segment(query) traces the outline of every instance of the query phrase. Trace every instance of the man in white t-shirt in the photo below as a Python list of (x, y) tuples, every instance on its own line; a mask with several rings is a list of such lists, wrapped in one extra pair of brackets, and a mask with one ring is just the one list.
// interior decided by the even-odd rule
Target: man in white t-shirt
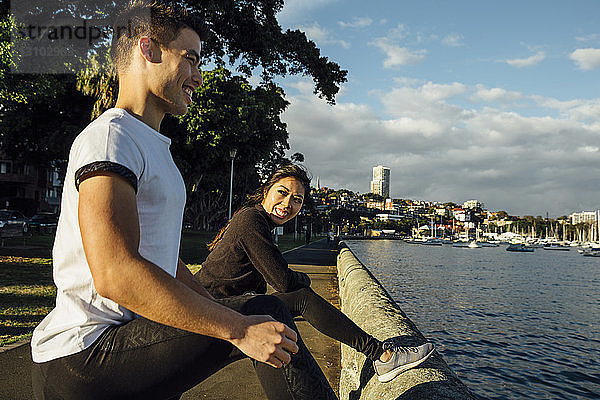
[(61, 211), (53, 252), (54, 278), (57, 288), (56, 308), (36, 327), (31, 344), (34, 363), (32, 374), (35, 396), (40, 399), (176, 398), (226, 364), (245, 356), (251, 358), (268, 397), (282, 399), (328, 399), (336, 397), (314, 360), (298, 336), (289, 312), (276, 298), (269, 296), (238, 297), (215, 301), (178, 258), (185, 196), (184, 182), (169, 153), (170, 139), (158, 132), (165, 113), (181, 115), (186, 112), (194, 91), (203, 82), (199, 69), (201, 40), (205, 34), (201, 24), (184, 10), (165, 3), (135, 0), (123, 11), (116, 22), (111, 55), (119, 76), (119, 91), (116, 107), (107, 111), (89, 125), (76, 139), (71, 149), (64, 186)]

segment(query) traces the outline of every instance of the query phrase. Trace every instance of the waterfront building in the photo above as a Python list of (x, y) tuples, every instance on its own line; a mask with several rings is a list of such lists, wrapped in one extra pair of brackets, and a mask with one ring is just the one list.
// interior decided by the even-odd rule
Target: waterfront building
[(597, 212), (595, 211), (582, 211), (584, 212), (574, 213), (570, 215), (569, 214), (569, 219), (572, 225), (575, 225), (579, 223), (593, 223), (597, 221)]
[(469, 200), (463, 203), (463, 208), (468, 209), (483, 209), (485, 205), (477, 200)]
[(39, 211), (58, 212), (60, 204), (60, 198), (62, 191), (62, 182), (59, 178), (58, 170), (51, 166), (37, 166), (26, 160), (17, 160), (7, 154), (0, 147), (0, 209), (13, 209), (19, 211), (27, 216), (31, 216)]
[(373, 209), (384, 210), (385, 208), (385, 203), (382, 201), (368, 201), (365, 203), (365, 207), (368, 209)]
[(454, 213), (454, 217), (457, 221), (464, 222), (470, 222), (472, 216), (470, 212), (460, 209), (456, 209), (458, 210), (454, 210), (453, 215)]
[(386, 214), (377, 214), (375, 217), (376, 220), (381, 221), (401, 221), (405, 219), (406, 219), (406, 217), (402, 215)]
[(373, 178), (371, 182), (371, 193), (377, 194), (385, 198), (389, 198), (390, 188), (390, 168), (380, 165), (373, 168)]
[(436, 206), (435, 213), (445, 218), (451, 217), (450, 216), (450, 210), (444, 207), (440, 206), (438, 206), (437, 208)]

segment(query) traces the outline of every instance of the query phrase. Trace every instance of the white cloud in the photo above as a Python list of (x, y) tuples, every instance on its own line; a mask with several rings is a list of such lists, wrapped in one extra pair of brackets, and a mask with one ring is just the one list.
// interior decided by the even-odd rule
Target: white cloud
[(386, 68), (392, 68), (405, 65), (416, 64), (423, 60), (425, 58), (427, 51), (422, 49), (420, 50), (411, 50), (405, 47), (391, 44), (381, 38), (371, 44), (381, 49), (385, 53), (386, 57), (382, 65)]
[(403, 39), (407, 37), (410, 33), (409, 29), (406, 25), (402, 24), (398, 24), (395, 28), (390, 29), (390, 30), (387, 35), (387, 40), (391, 41)]
[(583, 121), (588, 120), (594, 121), (598, 121), (598, 117), (600, 114), (600, 100), (596, 99), (597, 100), (590, 100), (581, 102), (575, 106), (569, 109), (569, 115), (571, 118)]
[(519, 68), (530, 67), (536, 65), (545, 59), (545, 53), (540, 51), (533, 55), (527, 58), (523, 59), (506, 59), (505, 62), (511, 66)]
[(321, 184), (338, 189), (344, 188), (363, 193), (368, 191), (372, 167), (382, 163), (392, 169), (392, 197), (461, 202), (471, 198), (479, 199), (492, 209), (503, 209), (519, 215), (563, 214), (580, 209), (597, 208), (596, 199), (600, 198), (600, 185), (589, 185), (590, 177), (600, 176), (600, 152), (597, 139), (600, 134), (600, 112), (589, 116), (586, 123), (575, 118), (575, 110), (600, 105), (600, 100), (562, 102), (537, 96), (528, 96), (536, 101), (562, 108), (566, 112), (562, 117), (525, 116), (516, 112), (487, 107), (469, 110), (459, 104), (466, 98), (476, 96), (493, 101), (521, 100), (526, 96), (501, 88), (469, 87), (460, 83), (445, 84), (397, 79), (389, 91), (376, 93), (390, 116), (381, 118), (371, 107), (364, 104), (338, 102), (337, 106), (330, 106), (312, 94), (312, 84), (296, 86), (303, 92), (287, 99), (292, 103), (283, 116), (290, 133), (290, 152), (299, 151), (305, 155), (307, 166), (315, 176), (320, 176)]
[(454, 33), (453, 33), (446, 36), (442, 39), (442, 43), (447, 46), (454, 47), (459, 47), (463, 45), (462, 43), (463, 37), (464, 36)]
[(577, 41), (586, 42), (600, 42), (600, 34), (586, 34), (588, 35), (579, 36), (575, 38)]
[(545, 98), (541, 96), (531, 96), (536, 102), (540, 106), (558, 110), (565, 116), (572, 119), (580, 121), (596, 121), (600, 122), (598, 118), (600, 114), (600, 99), (593, 99), (587, 100), (577, 99), (565, 101), (561, 101), (553, 98)]
[(570, 54), (570, 59), (574, 61), (578, 66), (579, 69), (584, 70), (592, 70), (600, 66), (600, 49), (592, 48), (584, 48), (580, 49), (577, 49)]
[(520, 92), (508, 91), (502, 88), (492, 88), (488, 89), (482, 85), (477, 85), (477, 91), (469, 98), (473, 101), (498, 102), (512, 102), (517, 101), (523, 98), (523, 96)]
[(421, 89), (424, 97), (431, 100), (441, 100), (458, 95), (464, 93), (467, 89), (465, 85), (457, 82), (450, 84), (435, 84), (431, 82), (427, 82), (427, 83), (423, 85)]
[(338, 23), (341, 27), (346, 28), (364, 28), (372, 25), (373, 21), (371, 18), (367, 17), (355, 17), (352, 21), (348, 22), (339, 21)]
[(369, 45), (377, 47), (385, 53), (386, 57), (383, 63), (384, 68), (392, 68), (419, 63), (427, 56), (427, 50), (423, 49), (412, 49), (406, 46), (398, 44), (404, 42), (418, 43), (421, 41), (420, 34), (413, 34), (408, 27), (402, 24), (399, 24), (387, 32), (386, 36), (377, 38), (370, 42)]
[(554, 98), (548, 98), (541, 96), (533, 95), (532, 98), (539, 106), (558, 110), (563, 113), (567, 112), (572, 109), (581, 105), (583, 101), (579, 100), (572, 100), (564, 101), (558, 100)]
[(334, 39), (331, 34), (327, 29), (323, 28), (316, 22), (311, 25), (307, 26), (299, 26), (298, 29), (305, 32), (308, 38), (313, 41), (320, 45), (340, 45), (344, 48), (349, 48), (350, 44), (343, 40), (338, 39)]

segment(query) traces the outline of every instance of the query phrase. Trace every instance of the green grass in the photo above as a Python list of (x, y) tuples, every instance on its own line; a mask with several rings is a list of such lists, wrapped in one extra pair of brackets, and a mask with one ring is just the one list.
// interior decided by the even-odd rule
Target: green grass
[[(287, 234), (282, 236), (279, 236), (278, 241), (278, 247), (281, 252), (284, 252), (306, 244), (305, 238), (303, 235), (299, 235), (296, 241), (294, 241), (294, 234)], [(318, 239), (313, 236), (311, 239), (311, 241)]]
[(9, 256), (0, 256), (0, 347), (30, 337), (34, 328), (53, 307), (55, 301), (56, 289), (52, 281), (52, 268), (50, 259), (13, 257)]
[(28, 246), (39, 246), (50, 249), (52, 248), (54, 239), (54, 234), (43, 234), (33, 233), (32, 235), (25, 238), (8, 238), (4, 239), (6, 247), (15, 246), (22, 246), (24, 243)]
[[(31, 337), (34, 328), (54, 306), (55, 302), (56, 290), (52, 278), (52, 263), (50, 258), (20, 257), (6, 255), (0, 255), (0, 347)], [(192, 272), (196, 272), (208, 254), (207, 244), (214, 238), (214, 233), (186, 231), (183, 235), (180, 253), (182, 259), (189, 267)], [(49, 255), (53, 244), (54, 236), (46, 234), (35, 234), (26, 240), (27, 246), (37, 246)], [(282, 252), (305, 244), (304, 237), (300, 237), (294, 242), (293, 235), (285, 235), (279, 237), (278, 247)], [(10, 246), (23, 246), (22, 240), (11, 240), (6, 242), (3, 254), (10, 250)]]
[[(201, 263), (205, 260), (209, 252), (206, 246), (212, 241), (216, 233), (198, 232), (192, 231), (188, 231), (183, 234), (180, 252), (180, 257), (188, 266), (190, 270), (194, 273), (198, 271)], [(293, 234), (286, 234), (278, 238), (278, 247), (282, 253), (283, 252), (300, 246), (305, 244), (304, 238), (294, 241)]]
[(185, 231), (182, 236), (180, 251), (180, 257), (186, 264), (197, 265), (201, 264), (206, 258), (209, 252), (207, 246), (207, 244), (211, 242), (216, 234), (211, 232)]

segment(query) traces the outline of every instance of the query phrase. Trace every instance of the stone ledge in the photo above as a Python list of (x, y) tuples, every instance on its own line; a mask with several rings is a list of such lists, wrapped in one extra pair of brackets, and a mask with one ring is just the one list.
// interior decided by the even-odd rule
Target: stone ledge
[[(364, 355), (345, 345), (342, 345), (340, 387), (340, 399), (349, 400), (376, 399), (400, 399), (404, 400), (421, 399), (476, 399), (476, 397), (448, 366), (437, 351), (426, 361), (418, 367), (405, 372), (390, 382), (380, 383), (377, 379), (371, 362)], [(342, 311), (367, 332), (380, 340), (394, 338), (402, 345), (411, 346), (423, 344), (426, 340), (413, 323), (392, 299), (384, 288), (371, 273), (342, 241), (337, 260), (340, 299)]]

